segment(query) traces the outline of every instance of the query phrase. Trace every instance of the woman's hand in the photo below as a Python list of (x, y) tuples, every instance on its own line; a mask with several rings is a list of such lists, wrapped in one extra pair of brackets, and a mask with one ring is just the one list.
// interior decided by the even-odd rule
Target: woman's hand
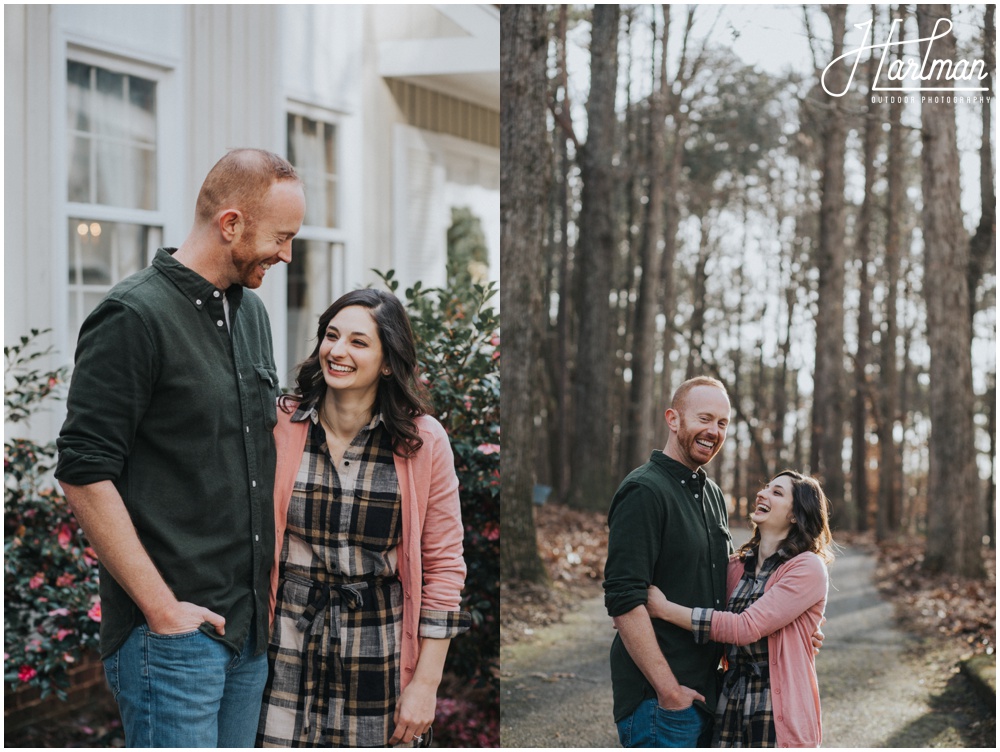
[(427, 684), (415, 679), (403, 690), (397, 703), (394, 718), (395, 727), (388, 745), (411, 744), (416, 736), (423, 736), (432, 725), (435, 717), (437, 684)]
[(647, 601), (646, 608), (651, 618), (667, 619), (667, 611), (670, 603), (660, 589), (654, 585), (650, 585), (647, 591)]
[(821, 629), (827, 620), (825, 616), (823, 616), (811, 638), (814, 656), (819, 654), (822, 647), (825, 636)]

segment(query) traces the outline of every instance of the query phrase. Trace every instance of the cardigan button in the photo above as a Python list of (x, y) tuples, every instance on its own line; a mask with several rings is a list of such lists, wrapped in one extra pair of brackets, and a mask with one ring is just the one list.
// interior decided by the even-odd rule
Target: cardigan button
[(406, 593), (405, 596), (408, 599), (412, 598), (410, 593)]
[(412, 639), (412, 633), (408, 631), (406, 632), (406, 636), (408, 639)]
[(414, 670), (410, 667), (408, 665), (405, 669), (406, 672), (408, 673), (412, 673), (413, 671)]

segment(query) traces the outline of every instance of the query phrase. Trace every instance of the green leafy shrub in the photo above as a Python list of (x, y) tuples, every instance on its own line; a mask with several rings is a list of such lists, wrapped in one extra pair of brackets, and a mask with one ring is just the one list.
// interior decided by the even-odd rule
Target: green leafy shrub
[[(55, 443), (40, 445), (28, 439), (12, 438), (4, 443), (5, 491), (5, 576), (4, 615), (5, 633), (4, 680), (12, 687), (39, 686), (43, 698), (53, 692), (65, 699), (69, 667), (80, 659), (84, 650), (97, 648), (100, 617), (97, 557), (87, 543), (71, 511), (49, 475), (55, 464)], [(58, 397), (58, 387), (65, 382), (67, 368), (46, 371), (37, 367), (37, 360), (51, 351), (39, 349), (37, 341), (44, 332), (33, 330), (16, 345), (5, 347), (5, 421), (12, 424), (26, 421), (47, 398)]]
[[(460, 487), (462, 516), (465, 529), (464, 550), (468, 571), (462, 605), (473, 616), (473, 629), (452, 642), (445, 670), (477, 690), (475, 708), (480, 715), (475, 719), (477, 746), (499, 746), (499, 550), (500, 450), (499, 318), (489, 302), (496, 292), (496, 284), (480, 285), (453, 284), (446, 288), (423, 288), (419, 282), (405, 292), (405, 303), (414, 328), (422, 377), (431, 394), (436, 416), (448, 432), (455, 458)], [(468, 703), (440, 700), (434, 738), (444, 746), (468, 746), (466, 736), (470, 707)], [(394, 294), (399, 286), (393, 272), (377, 273)], [(492, 744), (477, 743), (491, 735)]]

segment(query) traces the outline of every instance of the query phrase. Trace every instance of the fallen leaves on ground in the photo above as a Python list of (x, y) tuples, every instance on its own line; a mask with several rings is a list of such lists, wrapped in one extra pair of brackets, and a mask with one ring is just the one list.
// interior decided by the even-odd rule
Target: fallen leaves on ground
[(558, 504), (547, 504), (534, 509), (539, 552), (552, 586), (524, 583), (501, 583), (501, 644), (511, 644), (531, 636), (535, 630), (560, 621), (565, 613), (573, 610), (580, 601), (600, 594), (607, 551), (608, 532), (605, 512), (583, 512)]
[(964, 657), (979, 654), (993, 654), (996, 646), (996, 559), (994, 550), (983, 553), (987, 577), (982, 580), (971, 580), (949, 575), (927, 573), (922, 567), (924, 539), (908, 538), (881, 544), (877, 572), (877, 583), (881, 592), (894, 603), (896, 614), (904, 628), (921, 636), (943, 640), (961, 647)]

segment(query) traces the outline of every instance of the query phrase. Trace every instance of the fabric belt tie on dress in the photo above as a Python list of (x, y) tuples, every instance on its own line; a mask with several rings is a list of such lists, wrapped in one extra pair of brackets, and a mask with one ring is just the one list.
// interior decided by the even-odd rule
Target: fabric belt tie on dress
[[(738, 686), (747, 682), (752, 678), (767, 679), (769, 676), (769, 664), (765, 661), (761, 662), (745, 661), (738, 660), (730, 664), (730, 669), (734, 669), (724, 676), (725, 685), (728, 690)], [(745, 689), (741, 687), (735, 692), (730, 692), (731, 696)]]
[[(767, 661), (744, 661), (738, 660), (729, 664), (730, 671), (725, 674), (725, 691), (727, 696), (748, 698), (752, 695), (749, 688), (753, 686), (755, 678), (758, 682), (768, 680), (771, 674)], [(756, 709), (755, 704), (745, 700), (743, 707), (742, 728), (746, 729)]]
[[(306, 607), (296, 622), (296, 628), (306, 635), (307, 646), (304, 651), (302, 675), (304, 680), (313, 685), (304, 687), (305, 706), (303, 730), (308, 732), (310, 728), (311, 706), (317, 691), (321, 689), (328, 694), (331, 681), (326, 675), (329, 662), (329, 641), (339, 642), (341, 633), (340, 612), (339, 608), (329, 608), (336, 594), (351, 611), (364, 607), (364, 592), (397, 579), (397, 577), (370, 576), (355, 578), (336, 578), (332, 575), (319, 580), (290, 572), (281, 566), (280, 579), (310, 588)], [(324, 620), (317, 617), (324, 611), (329, 611), (330, 640), (322, 640)], [(343, 671), (343, 662), (338, 650), (336, 662), (333, 667), (335, 680)], [(316, 643), (315, 650), (309, 648), (308, 643)]]

